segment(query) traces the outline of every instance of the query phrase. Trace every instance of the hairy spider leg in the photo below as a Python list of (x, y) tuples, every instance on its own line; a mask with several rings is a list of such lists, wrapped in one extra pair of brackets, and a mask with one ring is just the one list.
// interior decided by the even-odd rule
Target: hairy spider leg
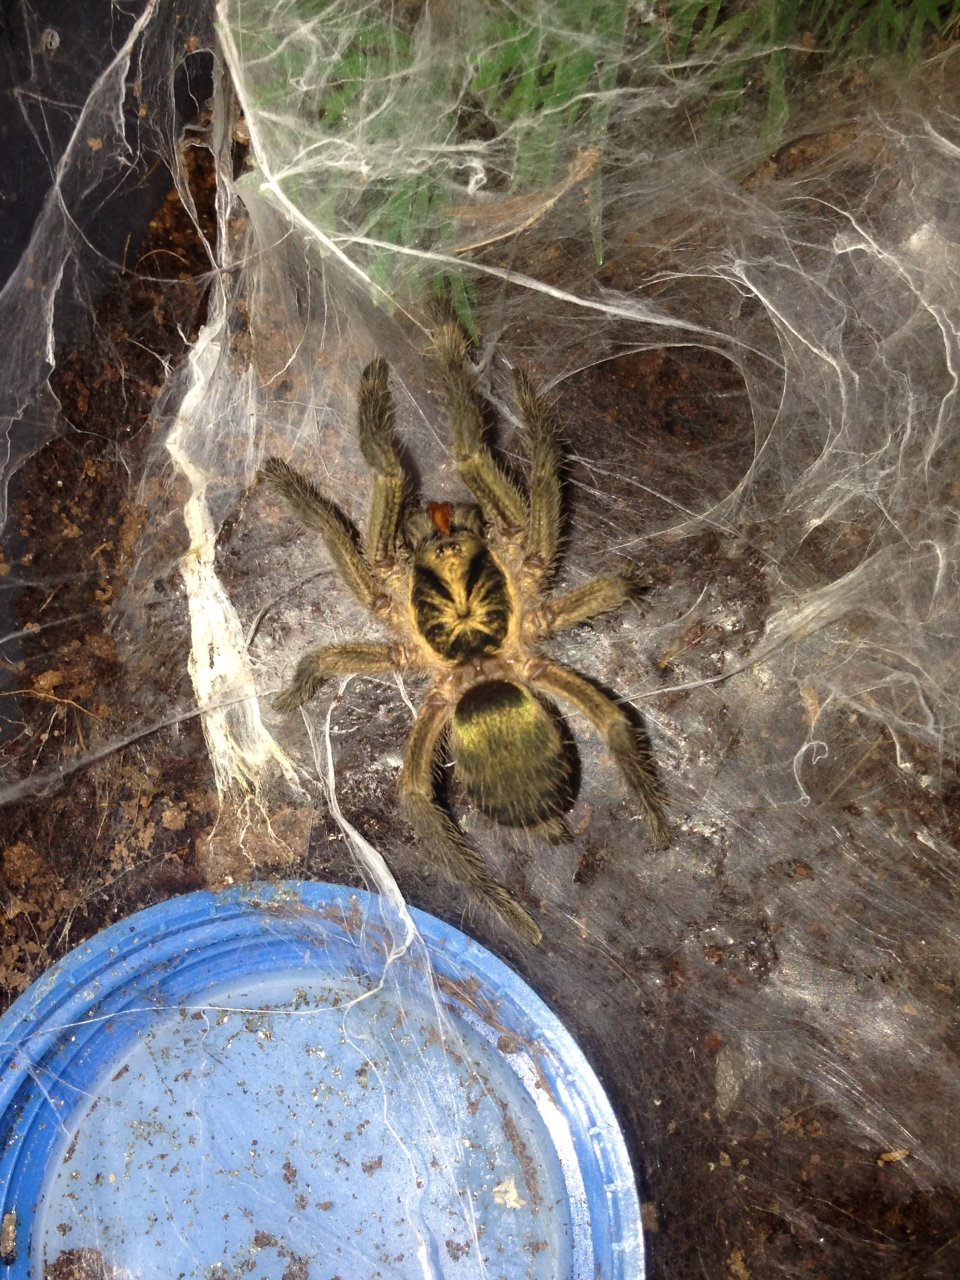
[(483, 418), (477, 391), (464, 365), (467, 347), (465, 336), (455, 325), (444, 325), (437, 333), (435, 341), (441, 376), (448, 402), (455, 460), (462, 479), (477, 499), (484, 517), (504, 535), (524, 530), (527, 522), (527, 503), (523, 494), (497, 462), (483, 441)]
[(563, 462), (562, 439), (559, 425), (544, 396), (537, 392), (526, 369), (518, 366), (514, 376), (517, 404), (524, 427), (524, 442), (530, 465), (529, 490), (529, 517), (526, 529), (524, 546), (528, 567), (533, 568), (540, 583), (548, 582), (555, 572), (560, 546), (562, 519), (562, 497), (561, 470)]
[(358, 543), (355, 527), (339, 508), (322, 494), (314, 483), (278, 457), (270, 457), (263, 463), (262, 474), (274, 490), (286, 503), (304, 527), (319, 534), (342, 579), (365, 606), (371, 610), (382, 594), (382, 586)]
[(326, 679), (332, 676), (371, 675), (395, 670), (400, 664), (395, 648), (387, 644), (357, 642), (330, 646), (321, 646), (310, 650), (299, 659), (290, 683), (278, 694), (273, 703), (276, 710), (285, 715), (291, 714), (315, 696)]
[(649, 742), (644, 731), (637, 727), (614, 698), (574, 671), (557, 662), (544, 660), (537, 673), (536, 685), (539, 690), (566, 701), (582, 712), (604, 740), (639, 803), (657, 848), (663, 848), (669, 843), (665, 815), (666, 795), (656, 771)]
[(623, 573), (594, 579), (570, 591), (548, 599), (542, 607), (539, 616), (541, 635), (547, 635), (572, 628), (599, 615), (619, 608), (636, 597), (640, 584), (631, 574)]
[(408, 740), (400, 782), (401, 800), (408, 820), (422, 840), (424, 852), (450, 877), (461, 883), (482, 903), (501, 917), (531, 943), (538, 943), (543, 935), (533, 919), (489, 873), (480, 854), (468, 844), (462, 833), (437, 802), (435, 780), (437, 751), (449, 721), (451, 707), (428, 700), (418, 715)]
[(357, 407), (357, 430), (362, 455), (374, 474), (374, 486), (364, 544), (368, 560), (374, 565), (390, 562), (395, 555), (399, 531), (408, 502), (409, 486), (399, 443), (395, 435), (393, 407), (388, 388), (388, 366), (383, 357), (378, 357), (365, 368), (361, 377)]

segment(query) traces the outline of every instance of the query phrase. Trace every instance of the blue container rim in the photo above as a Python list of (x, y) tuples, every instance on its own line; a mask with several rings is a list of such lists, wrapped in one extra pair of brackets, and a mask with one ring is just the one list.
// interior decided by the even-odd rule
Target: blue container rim
[[(376, 893), (316, 881), (236, 886), (218, 893), (200, 891), (166, 900), (109, 926), (53, 965), (0, 1018), (0, 1215), (16, 1227), (18, 1243), (30, 1227), (16, 1207), (36, 1203), (49, 1172), (45, 1158), (31, 1159), (30, 1139), (39, 1126), (59, 1125), (75, 1096), (100, 1079), (117, 1049), (116, 1020), (120, 1014), (131, 1022), (156, 1017), (158, 997), (166, 1008), (189, 996), (203, 975), (192, 971), (195, 960), (214, 948), (218, 965), (241, 966), (249, 941), (271, 914), (297, 912), (313, 927), (356, 939), (358, 923), (375, 952), (380, 937), (383, 957), (397, 958), (398, 915)], [(548, 1091), (567, 1123), (587, 1204), (597, 1273), (621, 1280), (644, 1280), (644, 1250), (636, 1185), (624, 1139), (602, 1085), (566, 1027), (516, 972), (457, 928), (416, 909), (409, 909), (410, 921), (422, 944), (444, 1006), (495, 1044), (508, 1070), (514, 1070), (514, 1054), (500, 1049), (504, 1037), (533, 1047)], [(0, 1257), (2, 1280), (27, 1280), (26, 1251), (18, 1249), (12, 1261)], [(36, 1083), (47, 1073), (65, 1085), (60, 1094)], [(408, 958), (417, 960), (416, 945)]]

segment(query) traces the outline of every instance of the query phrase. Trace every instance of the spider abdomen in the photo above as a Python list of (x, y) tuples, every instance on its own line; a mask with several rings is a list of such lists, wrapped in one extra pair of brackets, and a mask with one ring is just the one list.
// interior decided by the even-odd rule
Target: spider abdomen
[(527, 688), (507, 680), (489, 680), (472, 685), (458, 701), (451, 718), (450, 741), (456, 774), (468, 798), (489, 818), (508, 826), (535, 827), (545, 823), (553, 828), (570, 803), (571, 769), (568, 747), (556, 717)]
[(411, 601), (418, 629), (432, 649), (443, 658), (459, 663), (489, 656), (500, 649), (508, 631), (511, 607), (505, 574), (481, 537), (463, 531), (458, 535), (433, 541), (420, 551), (413, 566)]

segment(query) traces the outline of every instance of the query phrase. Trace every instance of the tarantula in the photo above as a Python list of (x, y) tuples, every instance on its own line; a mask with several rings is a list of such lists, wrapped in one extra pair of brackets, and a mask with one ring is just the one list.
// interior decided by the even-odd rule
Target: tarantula
[(628, 572), (611, 573), (559, 595), (549, 594), (560, 548), (562, 446), (554, 417), (522, 368), (514, 376), (529, 465), (528, 495), (503, 468), (485, 444), (481, 402), (466, 366), (467, 343), (453, 324), (440, 328), (434, 344), (448, 404), (456, 465), (478, 505), (430, 503), (423, 510), (416, 504), (395, 432), (386, 361), (378, 357), (362, 372), (356, 421), (362, 454), (373, 475), (373, 495), (364, 536), (311, 481), (274, 456), (264, 462), (263, 475), (305, 527), (319, 534), (340, 576), (362, 604), (392, 631), (394, 642), (337, 644), (311, 649), (300, 658), (291, 681), (275, 699), (275, 708), (287, 715), (309, 701), (329, 676), (407, 671), (429, 673), (433, 680), (407, 741), (400, 783), (402, 806), (430, 858), (530, 940), (540, 941), (540, 930), (528, 913), (491, 874), (437, 798), (437, 756), (443, 742), (464, 795), (494, 823), (524, 830), (553, 844), (569, 839), (563, 816), (573, 800), (570, 743), (561, 720), (546, 699), (565, 701), (581, 711), (602, 737), (630, 787), (658, 845), (665, 844), (664, 796), (644, 733), (615, 699), (582, 675), (540, 652), (543, 639), (629, 602), (637, 583)]

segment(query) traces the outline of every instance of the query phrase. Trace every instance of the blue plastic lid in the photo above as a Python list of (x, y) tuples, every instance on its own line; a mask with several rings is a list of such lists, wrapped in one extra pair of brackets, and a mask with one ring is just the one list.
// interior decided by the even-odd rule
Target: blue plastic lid
[(642, 1280), (644, 1265), (637, 1194), (623, 1139), (600, 1084), (564, 1027), (514, 972), (455, 928), (414, 910), (415, 935), (376, 896), (328, 884), (297, 883), (177, 897), (112, 926), (56, 964), (0, 1018), (0, 1278), (105, 1277), (109, 1280), (234, 1280), (371, 1280), (375, 1277), (473, 1280)]

